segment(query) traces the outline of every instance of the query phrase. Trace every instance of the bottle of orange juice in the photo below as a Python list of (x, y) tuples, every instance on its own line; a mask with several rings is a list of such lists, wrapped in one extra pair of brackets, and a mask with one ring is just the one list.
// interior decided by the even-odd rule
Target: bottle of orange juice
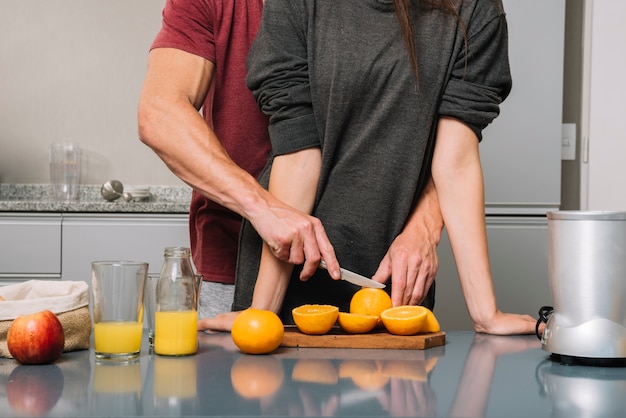
[(196, 286), (196, 280), (190, 258), (190, 249), (185, 247), (166, 247), (164, 254), (165, 259), (157, 285), (155, 321), (154, 352), (159, 355), (178, 356), (195, 354), (198, 346), (197, 331), (198, 316), (197, 311), (198, 290)]

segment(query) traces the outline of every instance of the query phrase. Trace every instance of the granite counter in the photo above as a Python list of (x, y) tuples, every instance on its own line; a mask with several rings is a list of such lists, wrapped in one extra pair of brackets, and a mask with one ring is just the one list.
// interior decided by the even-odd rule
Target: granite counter
[(120, 199), (110, 202), (105, 200), (100, 193), (101, 185), (80, 185), (77, 200), (65, 202), (55, 201), (52, 197), (51, 184), (0, 184), (0, 212), (94, 213), (188, 213), (191, 194), (191, 189), (186, 186), (142, 186), (148, 189), (149, 197), (127, 202)]
[(238, 351), (227, 333), (210, 334), (200, 333), (200, 349), (195, 356), (168, 358), (150, 353), (145, 340), (139, 362), (129, 365), (96, 364), (93, 350), (65, 353), (55, 364), (40, 366), (21, 366), (11, 359), (0, 359), (0, 416), (30, 415), (98, 417), (135, 416), (318, 416), (509, 417), (618, 417), (626, 410), (626, 369), (617, 367), (567, 366), (551, 361), (535, 336), (498, 337), (466, 332), (447, 332), (446, 345), (422, 350), (280, 348), (270, 355), (245, 355)]

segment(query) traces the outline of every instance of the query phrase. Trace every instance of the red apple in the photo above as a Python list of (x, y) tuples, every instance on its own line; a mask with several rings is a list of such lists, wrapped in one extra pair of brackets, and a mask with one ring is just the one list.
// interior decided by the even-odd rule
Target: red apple
[(12, 323), (9, 328), (7, 335), (7, 345), (10, 353), (17, 361), (23, 364), (44, 364), (53, 362), (60, 357), (63, 351), (65, 338), (63, 327), (56, 315), (49, 310), (46, 310), (29, 315), (18, 316)]
[(13, 411), (17, 413), (21, 416), (45, 416), (56, 405), (62, 394), (64, 385), (64, 377), (60, 368), (56, 365), (39, 366), (34, 367), (19, 365), (10, 374), (6, 388), (6, 398)]

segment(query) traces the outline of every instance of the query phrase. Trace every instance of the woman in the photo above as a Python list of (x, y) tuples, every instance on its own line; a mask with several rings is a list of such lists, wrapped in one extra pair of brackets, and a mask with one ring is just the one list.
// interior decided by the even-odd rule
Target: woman
[[(495, 334), (534, 333), (535, 320), (531, 316), (502, 313), (497, 309), (489, 265), (484, 214), (483, 182), (478, 147), (482, 130), (498, 115), (500, 102), (505, 99), (511, 88), (505, 14), (500, 0), (413, 1), (407, 0), (267, 0), (261, 26), (248, 58), (248, 83), (263, 111), (269, 115), (273, 157), (261, 178), (274, 196), (304, 211), (308, 211), (321, 220), (342, 266), (381, 281), (387, 281), (389, 273), (383, 262), (399, 238), (410, 234), (420, 197), (436, 195), (453, 250), (466, 303), (476, 331)], [(242, 236), (235, 294), (235, 310), (251, 306), (279, 311), (284, 321), (290, 321), (290, 308), (305, 303), (333, 303), (345, 311), (356, 288), (344, 282), (334, 282), (322, 271), (307, 281), (300, 281), (290, 266), (273, 257), (269, 247), (265, 246), (259, 267), (260, 241), (246, 224)], [(434, 286), (422, 276), (411, 281), (392, 273), (391, 284), (394, 305), (421, 303), (431, 308), (434, 303)]]

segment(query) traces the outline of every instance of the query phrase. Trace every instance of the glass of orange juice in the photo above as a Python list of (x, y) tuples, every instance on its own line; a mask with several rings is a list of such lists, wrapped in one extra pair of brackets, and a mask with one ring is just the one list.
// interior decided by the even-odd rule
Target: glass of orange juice
[(147, 275), (148, 263), (129, 261), (94, 261), (92, 265), (92, 284), (93, 300), (94, 340), (96, 360), (108, 360), (122, 362), (129, 362), (137, 359), (140, 353), (143, 325), (143, 306), (144, 288)]

